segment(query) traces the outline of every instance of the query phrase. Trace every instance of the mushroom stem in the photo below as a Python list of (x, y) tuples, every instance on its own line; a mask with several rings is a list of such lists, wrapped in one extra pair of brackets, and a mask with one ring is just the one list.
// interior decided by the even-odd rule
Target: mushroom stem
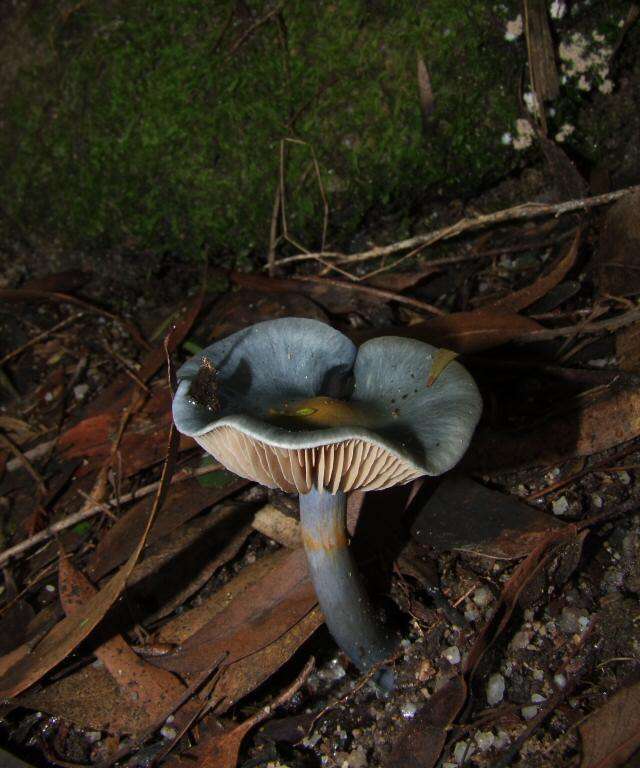
[[(363, 585), (353, 557), (348, 546), (346, 523), (346, 495), (342, 492), (333, 493), (315, 488), (308, 493), (300, 495), (301, 530), (311, 576), (328, 628), (338, 644), (360, 670), (365, 671), (388, 658), (394, 652), (395, 642), (393, 636), (377, 618)], [(388, 691), (394, 686), (393, 673), (390, 669), (381, 669), (375, 678), (379, 685)]]

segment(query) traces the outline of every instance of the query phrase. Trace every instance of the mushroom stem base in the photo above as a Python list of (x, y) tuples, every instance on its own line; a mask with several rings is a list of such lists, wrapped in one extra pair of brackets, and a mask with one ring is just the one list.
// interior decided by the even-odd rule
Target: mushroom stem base
[[(348, 546), (346, 523), (346, 495), (341, 492), (334, 493), (313, 489), (310, 493), (300, 495), (300, 506), (302, 534), (311, 576), (326, 623), (336, 642), (358, 668), (365, 672), (391, 656), (396, 644), (394, 637), (376, 616), (363, 585), (353, 557)], [(375, 678), (382, 687), (389, 689), (393, 687), (393, 672), (382, 669)]]

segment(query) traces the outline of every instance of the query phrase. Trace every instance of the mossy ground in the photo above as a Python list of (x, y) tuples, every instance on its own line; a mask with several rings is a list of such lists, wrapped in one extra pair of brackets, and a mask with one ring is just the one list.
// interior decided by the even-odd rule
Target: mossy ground
[[(443, 186), (469, 191), (504, 172), (514, 160), (498, 141), (517, 114), (519, 54), (503, 40), (504, 19), (483, 2), (434, 0), (425, 6), (416, 2), (374, 3), (355, 0), (284, 4), (260, 26), (252, 27), (277, 7), (266, 2), (197, 2), (188, 0), (84, 2), (70, 6), (45, 0), (28, 14), (28, 35), (39, 56), (23, 64), (4, 103), (4, 128), (0, 141), (0, 162), (6, 171), (0, 184), (6, 236), (16, 221), (34, 237), (72, 247), (170, 251), (188, 254), (228, 252), (240, 257), (266, 248), (279, 168), (279, 142), (286, 137), (304, 140), (309, 146), (288, 144), (286, 170), (288, 224), (297, 237), (312, 247), (319, 244), (322, 220), (321, 196), (311, 162), (311, 147), (316, 154), (332, 212), (331, 240), (348, 240), (370, 207), (407, 207), (428, 190)], [(432, 80), (436, 108), (426, 137), (422, 129), (416, 73), (417, 54), (426, 61)]]
[[(56, 0), (27, 2), (0, 47), (2, 130), (0, 134), (0, 236), (6, 243), (21, 232), (40, 248), (52, 246), (98, 253), (171, 254), (184, 258), (208, 252), (213, 260), (240, 261), (265, 254), (279, 173), (281, 140), (291, 138), (307, 143), (286, 143), (285, 181), (289, 232), (311, 249), (321, 245), (322, 201), (312, 159), (315, 152), (331, 211), (328, 243), (345, 248), (370, 213), (406, 216), (426, 197), (442, 190), (468, 196), (522, 164), (522, 154), (500, 143), (522, 109), (519, 98), (526, 59), (525, 43), (504, 41), (505, 23), (521, 10), (516, 0), (496, 6), (479, 0), (368, 2), (356, 0), (310, 3), (231, 2), (115, 0), (106, 3), (89, 0), (64, 4)], [(436, 107), (425, 131), (420, 112), (416, 67), (418, 54), (427, 62)], [(579, 97), (566, 88), (557, 117), (571, 115)], [(613, 19), (622, 3), (615, 0), (602, 11)], [(581, 136), (579, 150), (588, 155), (588, 141)]]

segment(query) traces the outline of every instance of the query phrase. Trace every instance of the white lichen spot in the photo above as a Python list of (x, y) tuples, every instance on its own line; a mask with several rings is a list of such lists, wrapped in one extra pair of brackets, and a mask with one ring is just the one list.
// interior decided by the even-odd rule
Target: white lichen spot
[(559, 130), (554, 137), (557, 142), (564, 142), (567, 138), (569, 136), (573, 134), (575, 130), (575, 126), (568, 123), (566, 123), (561, 126)]
[(509, 42), (513, 42), (521, 36), (523, 32), (523, 19), (521, 14), (518, 14), (514, 19), (507, 22), (504, 39)]
[(523, 99), (528, 110), (530, 114), (536, 116), (540, 114), (540, 107), (538, 99), (536, 94), (532, 91), (528, 91), (523, 94)]
[(516, 121), (516, 129), (517, 135), (513, 142), (514, 149), (521, 151), (531, 147), (535, 133), (532, 125), (527, 119), (521, 118)]

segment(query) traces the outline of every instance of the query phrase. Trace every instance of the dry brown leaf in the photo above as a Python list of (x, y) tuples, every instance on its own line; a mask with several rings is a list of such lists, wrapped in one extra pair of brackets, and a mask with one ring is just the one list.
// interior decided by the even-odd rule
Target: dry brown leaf
[(522, 432), (509, 433), (482, 428), (472, 443), (471, 448), (464, 460), (465, 467), (479, 471), (506, 470), (528, 466), (557, 464), (572, 458), (586, 456), (615, 447), (640, 435), (640, 391), (635, 380), (622, 378), (609, 385), (600, 387), (575, 399), (543, 422)]
[(604, 225), (601, 232), (599, 252), (597, 256), (596, 265), (598, 284), (601, 293), (623, 296), (639, 293), (640, 284), (640, 193), (636, 192), (620, 200), (610, 207), (605, 216)]
[[(272, 714), (275, 710), (289, 699), (300, 689), (312, 670), (315, 660), (311, 658), (307, 663), (299, 676), (279, 695), (268, 705), (261, 708), (242, 723), (225, 731), (207, 732), (197, 745), (187, 753), (188, 762), (196, 768), (236, 768), (241, 743), (248, 732)], [(178, 768), (184, 764), (179, 755), (169, 759), (167, 763), (162, 763), (168, 768)]]
[(289, 552), (258, 582), (252, 584), (245, 589), (240, 600), (232, 600), (224, 610), (185, 641), (175, 653), (154, 659), (154, 663), (188, 677), (199, 674), (210, 663), (210, 659), (225, 656), (224, 667), (275, 642), (311, 612), (317, 602), (314, 589), (308, 574), (305, 552), (301, 549)]
[(460, 353), (468, 353), (490, 349), (542, 329), (541, 325), (529, 318), (514, 313), (485, 309), (468, 312), (461, 312), (442, 317), (435, 317), (407, 328), (388, 328), (375, 331), (355, 332), (350, 335), (358, 344), (370, 338), (391, 334), (419, 339), (438, 347), (445, 347)]
[[(148, 537), (148, 546), (178, 529), (196, 515), (246, 486), (249, 481), (242, 479), (236, 479), (221, 487), (205, 487), (195, 477), (172, 486), (168, 492), (166, 502), (160, 511)], [(152, 504), (152, 497), (146, 497), (131, 507), (101, 539), (95, 551), (89, 560), (87, 571), (92, 580), (100, 579), (127, 559), (143, 528)]]
[(0, 698), (14, 697), (29, 687), (60, 662), (81, 642), (86, 638), (103, 618), (123, 590), (127, 581), (144, 546), (149, 531), (157, 511), (163, 503), (173, 469), (178, 443), (177, 431), (172, 427), (169, 434), (168, 447), (160, 486), (144, 532), (131, 556), (124, 566), (113, 576), (109, 582), (86, 603), (83, 610), (62, 620), (50, 631), (31, 653), (24, 656), (7, 671), (0, 679)]
[(499, 559), (515, 559), (529, 554), (540, 541), (548, 536), (550, 530), (561, 528), (565, 525), (553, 517), (529, 506), (512, 496), (490, 489), (458, 472), (448, 474), (417, 514), (411, 527), (411, 535), (420, 544), (433, 547), (440, 551), (461, 550)]
[[(140, 729), (145, 729), (154, 722), (170, 707), (170, 702), (178, 700), (185, 691), (185, 686), (171, 673), (149, 664), (132, 650), (122, 635), (115, 633), (93, 651), (95, 656), (101, 661), (117, 683), (129, 707), (137, 707), (143, 712), (146, 719), (139, 723)], [(98, 591), (91, 584), (64, 556), (60, 559), (59, 576), (59, 593), (62, 606), (67, 616), (82, 613), (86, 604)]]
[(616, 355), (618, 359), (620, 368), (625, 371), (635, 373), (640, 372), (640, 323), (635, 323), (619, 330), (616, 336)]
[(501, 311), (512, 311), (516, 312), (526, 308), (540, 299), (559, 284), (573, 267), (576, 261), (581, 237), (580, 228), (576, 233), (565, 254), (559, 258), (548, 273), (524, 288), (485, 305), (486, 309)]
[(401, 730), (389, 756), (384, 763), (384, 768), (432, 768), (437, 762), (444, 745), (450, 727), (464, 705), (467, 695), (467, 686), (463, 677), (459, 674), (437, 691), (429, 700)]
[(233, 603), (245, 602), (247, 592), (267, 577), (270, 572), (279, 567), (287, 560), (288, 554), (285, 550), (279, 550), (265, 556), (243, 569), (221, 589), (205, 599), (198, 605), (172, 618), (165, 624), (159, 628), (154, 638), (156, 642), (180, 645), (204, 627), (210, 622), (224, 614), (225, 610)]
[(640, 746), (640, 683), (636, 683), (620, 690), (602, 707), (591, 714), (579, 727), (583, 748), (583, 756), (580, 768), (616, 768), (623, 765)]

